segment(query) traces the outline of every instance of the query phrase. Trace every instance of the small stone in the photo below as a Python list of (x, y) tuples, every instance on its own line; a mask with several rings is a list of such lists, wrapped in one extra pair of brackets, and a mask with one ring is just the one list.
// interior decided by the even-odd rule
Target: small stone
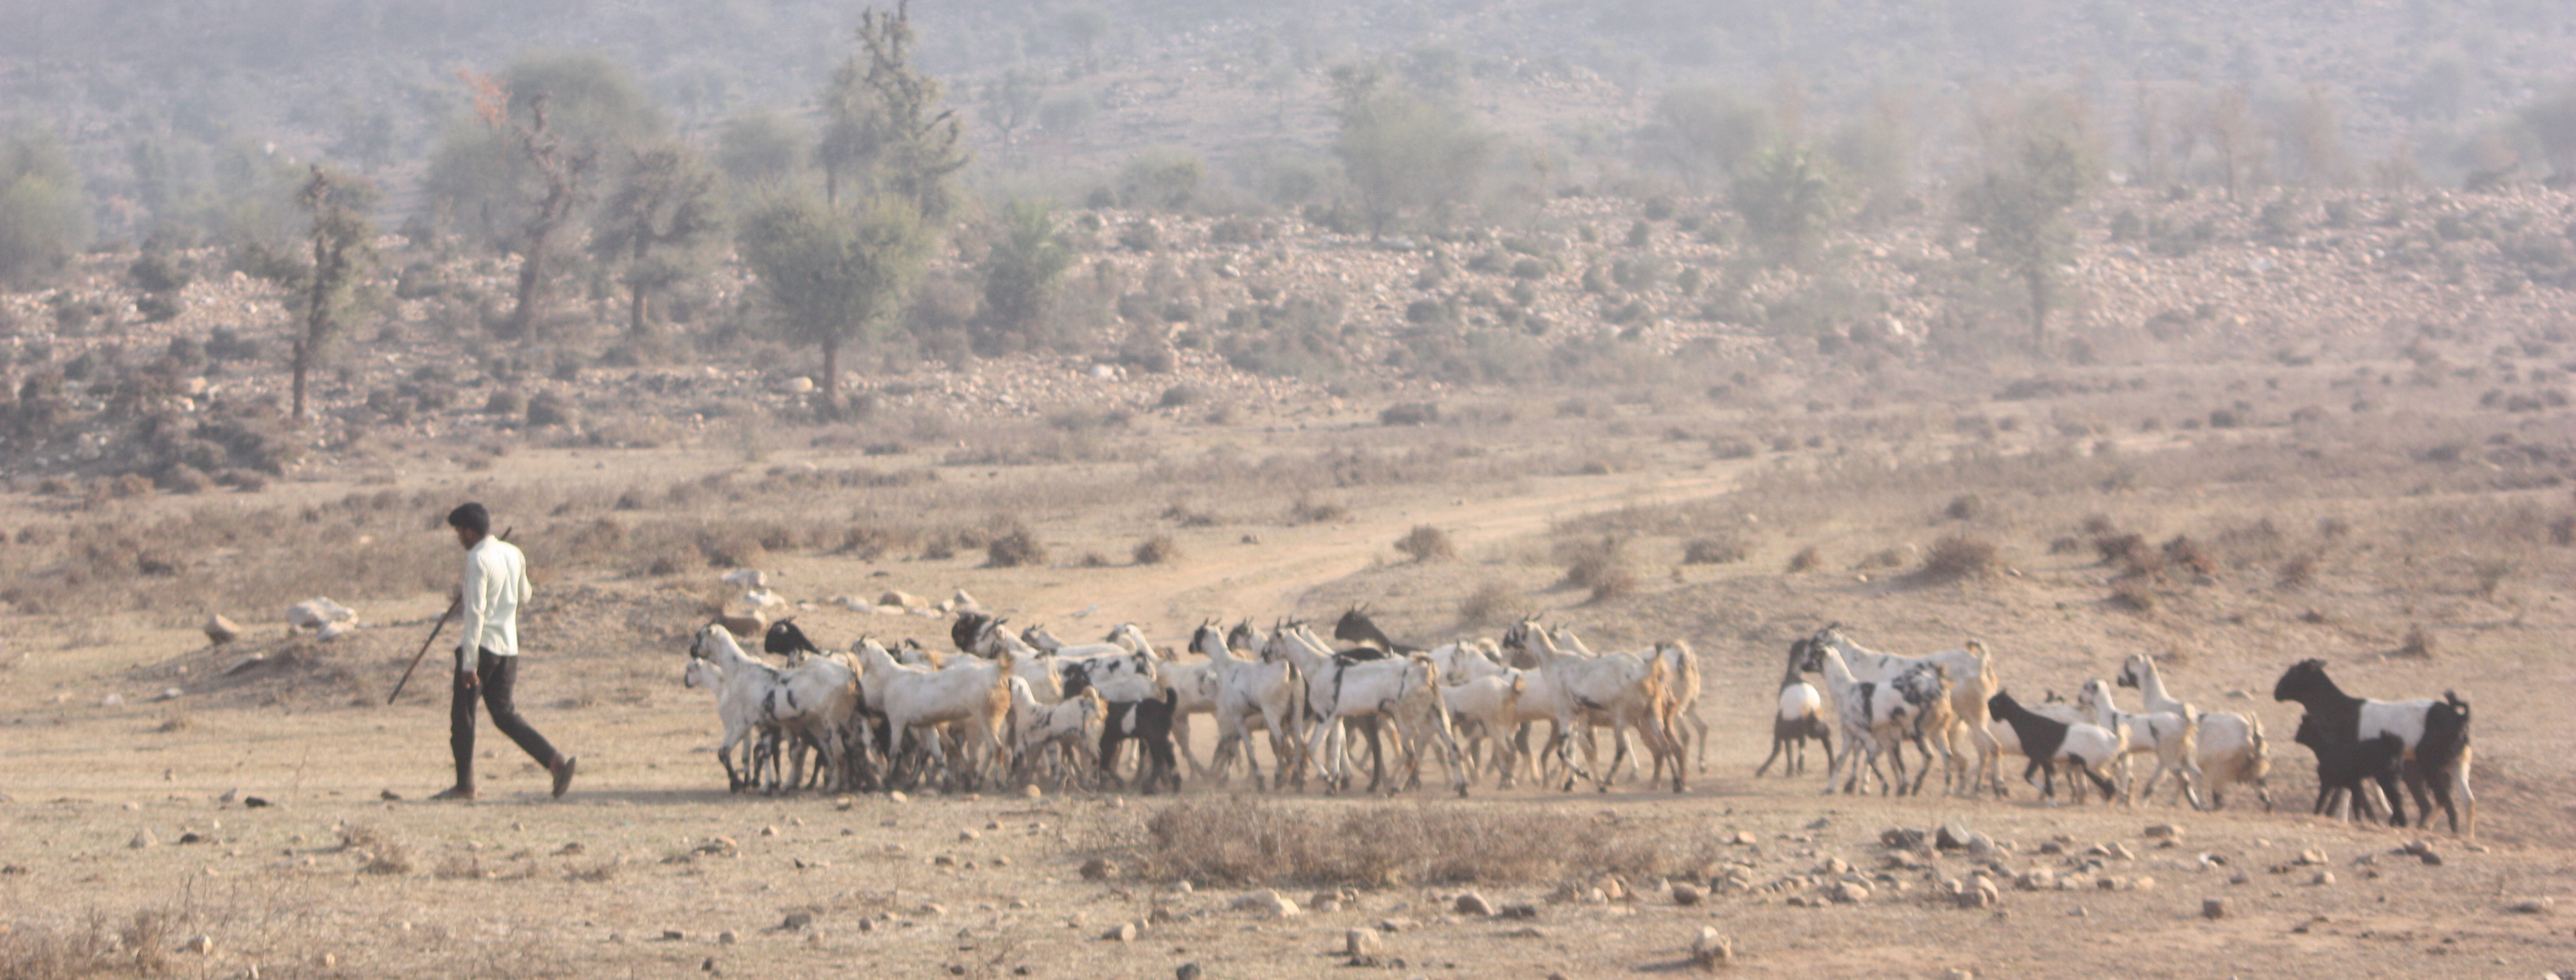
[(1935, 846), (1942, 850), (1955, 850), (1967, 848), (1971, 834), (1962, 825), (1944, 822), (1936, 831)]
[(1675, 905), (1687, 907), (1700, 905), (1704, 896), (1702, 891), (1697, 887), (1684, 883), (1674, 883), (1671, 888), (1671, 896)]
[(1040, 799), (1043, 795), (1043, 791), (1037, 786), (1033, 784), (1024, 787), (1023, 792), (1024, 798), (1032, 800)]
[(2314, 874), (2311, 881), (2312, 886), (2330, 886), (2336, 883), (2336, 878), (2331, 871), (2319, 871)]
[(959, 831), (958, 840), (962, 842), (970, 842), (980, 839), (980, 832), (970, 829)]
[(1995, 841), (1983, 834), (1973, 834), (1969, 837), (1967, 850), (1970, 856), (1976, 859), (1991, 859), (2001, 855), (2002, 849)]
[(1805, 825), (1803, 829), (1813, 831), (1826, 829), (1831, 826), (1830, 818), (1820, 817), (1815, 820)]
[(1139, 931), (1138, 926), (1133, 922), (1121, 924), (1110, 929), (1101, 936), (1102, 940), (1124, 943), (1131, 942), (1137, 938)]
[(1821, 866), (1821, 873), (1830, 876), (1838, 876), (1849, 872), (1852, 868), (1848, 863), (1837, 857), (1832, 857), (1823, 862)]
[(1177, 967), (1175, 973), (1176, 980), (1201, 980), (1204, 970), (1195, 962), (1189, 962)]
[(2157, 881), (2151, 876), (2141, 876), (2130, 882), (2128, 890), (2143, 891), (2151, 891), (2156, 887)]
[(1731, 961), (1733, 954), (1731, 938), (1724, 936), (1713, 927), (1703, 926), (1690, 947), (1692, 960), (1702, 968), (1713, 969)]
[(2181, 835), (2180, 828), (2172, 824), (2156, 824), (2147, 826), (2144, 830), (2144, 836), (2150, 839), (2171, 840), (2179, 839)]
[(1728, 842), (1733, 845), (1746, 846), (1756, 845), (1758, 841), (1757, 836), (1748, 831), (1737, 831)]
[(1083, 864), (1079, 870), (1080, 876), (1087, 881), (1100, 881), (1114, 876), (1117, 868), (1104, 858), (1094, 857)]
[(2417, 855), (2423, 864), (2429, 866), (2440, 866), (2444, 864), (2444, 858), (2437, 852), (2427, 847)]
[(1871, 889), (1850, 880), (1836, 883), (1828, 896), (1838, 903), (1857, 904), (1866, 902), (1871, 896)]
[(661, 932), (660, 938), (665, 941), (681, 941), (685, 940), (685, 933), (680, 930), (666, 929)]
[(142, 849), (152, 847), (158, 844), (157, 838), (148, 830), (139, 831), (129, 840), (128, 847), (134, 849)]
[(2244, 885), (2250, 882), (2250, 872), (2239, 872), (2229, 878), (2229, 885)]
[(2225, 918), (2227, 914), (2227, 900), (2223, 898), (2205, 898), (2202, 904), (2202, 914), (2204, 918), (2214, 920)]
[(214, 945), (210, 937), (204, 934), (199, 934), (189, 938), (181, 943), (179, 951), (200, 954), (211, 954), (214, 950)]
[(2542, 915), (2550, 914), (2554, 909), (2554, 898), (2539, 898), (2527, 899), (2510, 906), (2510, 911), (2521, 914)]
[(760, 832), (760, 836), (767, 837), (776, 837), (780, 835), (777, 826), (771, 825), (769, 826), (764, 826)]
[(814, 913), (807, 911), (790, 912), (785, 916), (781, 928), (787, 930), (801, 930), (811, 926), (814, 920)]
[(1955, 968), (1948, 971), (1947, 980), (1974, 980), (1975, 974), (1970, 970), (1959, 968)]
[(1377, 926), (1378, 931), (1389, 933), (1394, 933), (1418, 930), (1420, 926), (1418, 921), (1407, 918), (1388, 918), (1380, 921)]
[(736, 945), (739, 941), (739, 936), (734, 930), (726, 930), (719, 933), (717, 939), (718, 945)]
[(2294, 863), (2301, 865), (2323, 865), (2329, 863), (2326, 853), (2320, 849), (2308, 849), (2302, 851)]
[(943, 905), (936, 903), (924, 903), (916, 912), (921, 916), (927, 918), (934, 918), (944, 916), (948, 911)]
[(1535, 904), (1526, 902), (1508, 903), (1500, 907), (1499, 913), (1500, 918), (1518, 920), (1531, 920), (1539, 917), (1540, 913), (1539, 907)]
[(1355, 957), (1364, 956), (1373, 954), (1379, 945), (1377, 930), (1361, 929), (1351, 929), (1345, 931), (1345, 955)]
[(1457, 896), (1453, 905), (1456, 912), (1463, 915), (1490, 916), (1494, 914), (1494, 908), (1485, 898), (1475, 891), (1470, 891)]
[(893, 803), (900, 805), (909, 803), (910, 799), (908, 795), (901, 791), (895, 791), (888, 794), (888, 800)]

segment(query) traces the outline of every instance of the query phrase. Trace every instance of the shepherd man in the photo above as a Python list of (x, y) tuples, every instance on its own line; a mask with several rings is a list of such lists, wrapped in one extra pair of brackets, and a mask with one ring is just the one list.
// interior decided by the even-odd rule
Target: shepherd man
[(490, 514), (481, 503), (467, 502), (448, 514), (447, 521), (467, 554), (456, 606), (463, 614), (463, 635), (457, 650), (450, 733), (456, 780), (452, 787), (433, 796), (438, 800), (473, 800), (476, 794), (473, 772), (477, 695), (489, 709), (495, 726), (551, 773), (553, 797), (562, 797), (574, 779), (576, 759), (560, 753), (516, 712), (513, 701), (518, 656), (516, 616), (531, 592), (522, 550), (490, 534)]

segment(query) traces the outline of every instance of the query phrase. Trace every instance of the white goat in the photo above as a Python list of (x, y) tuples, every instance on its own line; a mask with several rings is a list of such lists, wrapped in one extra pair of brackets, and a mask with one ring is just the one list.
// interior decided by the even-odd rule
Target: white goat
[[(2111, 696), (2112, 684), (2099, 678), (2086, 681), (2077, 698), (2078, 709), (2091, 712), (2097, 725), (2118, 731), (2129, 743), (2117, 766), (2124, 804), (2133, 805), (2141, 795), (2152, 798), (2154, 787), (2170, 768), (2184, 781), (2183, 793), (2195, 809), (2203, 808), (2194, 726), (2187, 716), (2169, 712), (2131, 713), (2120, 710)], [(2141, 791), (2132, 780), (2128, 755), (2153, 754), (2158, 762)]]
[(2210, 808), (2224, 808), (2223, 794), (2231, 785), (2252, 785), (2267, 812), (2274, 808), (2268, 794), (2268, 747), (2259, 716), (2226, 712), (2197, 713), (2191, 705), (2169, 696), (2153, 659), (2144, 654), (2131, 654), (2114, 680), (2119, 686), (2139, 688), (2145, 711), (2175, 713), (2195, 721), (2198, 759)]
[[(1577, 774), (1595, 781), (1597, 790), (1605, 793), (1621, 762), (1628, 757), (1627, 729), (1633, 724), (1649, 724), (1652, 714), (1644, 686), (1656, 654), (1619, 653), (1603, 656), (1585, 656), (1580, 640), (1563, 630), (1552, 636), (1532, 621), (1523, 621), (1504, 634), (1503, 647), (1536, 655), (1543, 686), (1553, 687), (1556, 733), (1550, 749), (1569, 770), (1564, 788), (1570, 791)], [(1570, 736), (1579, 710), (1606, 715), (1612, 727), (1615, 747), (1612, 762), (1597, 777), (1575, 765), (1570, 754)]]
[(890, 774), (909, 736), (919, 740), (938, 766), (947, 769), (946, 746), (929, 728), (965, 721), (970, 753), (981, 751), (986, 761), (982, 766), (971, 763), (961, 773), (970, 784), (984, 767), (1006, 765), (1008, 748), (1002, 736), (1012, 702), (1004, 680), (1011, 676), (1011, 655), (1006, 652), (994, 661), (960, 659), (939, 670), (902, 664), (871, 638), (859, 643), (869, 707), (887, 717), (890, 731), (886, 750)]
[(1438, 668), (1427, 659), (1403, 658), (1357, 661), (1332, 655), (1331, 650), (1301, 624), (1279, 629), (1270, 641), (1297, 667), (1307, 686), (1307, 714), (1315, 722), (1307, 736), (1306, 754), (1330, 787), (1348, 788), (1347, 751), (1331, 754), (1331, 772), (1324, 771), (1326, 740), (1348, 720), (1373, 717), (1388, 721), (1401, 751), (1409, 751), (1417, 782), (1420, 751), (1437, 747), (1450, 771), (1455, 792), (1464, 797), (1469, 789), (1449, 718), (1438, 694)]
[[(1813, 635), (1812, 639), (1840, 650), (1854, 676), (1863, 681), (1890, 681), (1921, 663), (1939, 663), (1951, 683), (1951, 723), (1939, 734), (1944, 756), (1945, 783), (1952, 794), (1977, 795), (1990, 783), (2000, 789), (1998, 766), (1999, 747), (1994, 743), (1988, 699), (2001, 688), (1991, 666), (1991, 657), (1982, 643), (1971, 639), (1962, 649), (1911, 657), (1874, 652), (1847, 639), (1839, 624), (1830, 624)], [(1973, 752), (1973, 758), (1959, 774), (1955, 766), (1970, 753), (1959, 744), (1965, 738)]]
[(1302, 785), (1304, 767), (1299, 763), (1297, 730), (1301, 684), (1295, 666), (1287, 661), (1270, 662), (1236, 656), (1228, 640), (1210, 623), (1196, 629), (1190, 647), (1210, 657), (1219, 686), (1213, 714), (1220, 739), (1209, 763), (1220, 786), (1226, 781), (1236, 752), (1241, 752), (1256, 788), (1263, 784), (1258, 762), (1249, 748), (1249, 732), (1256, 727), (1268, 732), (1274, 763), (1274, 782), (1285, 783), (1293, 773)]
[(1776, 701), (1773, 723), (1774, 744), (1770, 756), (1757, 768), (1756, 777), (1764, 775), (1772, 764), (1787, 755), (1783, 776), (1795, 776), (1805, 771), (1805, 744), (1810, 739), (1821, 741), (1827, 751), (1830, 771), (1833, 754), (1832, 726), (1826, 721), (1822, 695), (1803, 675), (1803, 646), (1793, 642)]
[[(770, 728), (810, 738), (821, 749), (830, 784), (837, 788), (842, 774), (843, 727), (855, 710), (858, 697), (854, 674), (844, 665), (826, 658), (816, 658), (799, 667), (783, 671), (748, 656), (721, 624), (701, 628), (688, 650), (694, 664), (684, 679), (692, 687), (717, 682), (719, 716), (727, 732), (717, 751), (734, 791), (750, 785), (752, 773), (737, 771), (732, 753), (757, 729)], [(786, 784), (791, 787), (802, 783), (801, 756)]]
[(1007, 679), (1012, 702), (1009, 718), (1009, 741), (1015, 758), (1014, 779), (1024, 783), (1031, 783), (1042, 763), (1059, 789), (1065, 784), (1068, 769), (1078, 776), (1088, 772), (1091, 750), (1090, 739), (1093, 727), (1106, 717), (1106, 706), (1095, 692), (1090, 691), (1049, 706), (1035, 700), (1025, 679), (1013, 675)]
[[(1905, 789), (1901, 755), (1893, 752), (1900, 741), (1915, 740), (1920, 748), (1924, 739), (1946, 729), (1952, 687), (1941, 664), (1932, 662), (1917, 663), (1887, 681), (1862, 680), (1852, 672), (1837, 646), (1808, 639), (1802, 663), (1825, 674), (1845, 744), (1829, 765), (1828, 794), (1844, 768), (1851, 769), (1842, 789), (1847, 794), (1865, 789), (1859, 767), (1865, 763), (1870, 773), (1879, 776), (1887, 793)], [(1882, 750), (1892, 751), (1896, 778), (1890, 782), (1878, 767), (1878, 756)], [(1932, 764), (1928, 748), (1911, 791), (1918, 791)]]
[(1443, 685), (1441, 695), (1462, 745), (1470, 782), (1479, 778), (1477, 749), (1490, 743), (1490, 756), (1497, 769), (1506, 773), (1518, 763), (1513, 755), (1510, 735), (1520, 724), (1519, 703), (1531, 684), (1530, 676), (1517, 671), (1499, 675), (1489, 675), (1463, 684)]

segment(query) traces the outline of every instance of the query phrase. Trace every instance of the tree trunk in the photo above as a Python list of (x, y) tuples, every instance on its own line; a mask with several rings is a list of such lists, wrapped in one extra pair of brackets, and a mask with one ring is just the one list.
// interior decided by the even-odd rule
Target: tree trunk
[(308, 344), (302, 340), (296, 340), (292, 346), (291, 372), (292, 378), (292, 408), (289, 423), (291, 427), (301, 427), (306, 417), (307, 376), (309, 367)]
[(828, 336), (822, 341), (824, 375), (820, 386), (823, 407), (822, 416), (828, 420), (837, 421), (841, 418), (840, 402), (838, 393), (839, 381), (838, 357), (840, 340), (837, 336)]
[(648, 315), (648, 297), (646, 287), (641, 283), (630, 283), (631, 298), (629, 334), (630, 338), (641, 339), (646, 336)]
[(529, 236), (528, 246), (524, 252), (516, 290), (516, 303), (508, 324), (510, 339), (530, 339), (541, 290), (546, 240), (550, 236), (542, 233)]

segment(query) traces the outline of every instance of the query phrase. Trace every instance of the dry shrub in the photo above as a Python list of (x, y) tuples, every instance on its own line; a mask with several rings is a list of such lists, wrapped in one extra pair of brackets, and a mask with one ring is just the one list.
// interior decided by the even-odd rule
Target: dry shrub
[(988, 568), (1013, 568), (1044, 563), (1047, 559), (1047, 551), (1031, 530), (1021, 525), (1015, 524), (1001, 534), (993, 538), (987, 546)]
[(2502, 559), (2486, 559), (2473, 563), (2472, 571), (2476, 578), (2476, 593), (2481, 599), (2491, 601), (2495, 598), (2499, 587), (2518, 569), (2516, 563)]
[(1181, 526), (1187, 528), (1208, 527), (1217, 525), (1220, 521), (1214, 515), (1194, 509), (1185, 503), (1176, 502), (1168, 506), (1161, 514), (1163, 519), (1175, 521)]
[(2318, 571), (2319, 556), (2312, 554), (2293, 556), (2278, 568), (2276, 587), (2285, 590), (2299, 589), (2315, 583)]
[(2400, 656), (2428, 659), (2435, 657), (2440, 651), (2440, 645), (2436, 636), (2419, 624), (2410, 628), (2399, 648), (2395, 651), (2395, 655)]
[(1946, 582), (1992, 578), (2001, 568), (1996, 546), (1990, 541), (1966, 535), (1949, 535), (1936, 540), (1928, 551), (1920, 573), (1927, 581)]
[(1176, 560), (1180, 557), (1180, 550), (1172, 538), (1167, 535), (1156, 535), (1141, 542), (1133, 549), (1132, 556), (1135, 563), (1141, 565), (1153, 565), (1162, 564)]
[(2548, 526), (2549, 541), (2558, 546), (2576, 546), (2576, 515), (2566, 515), (2555, 519)]
[(1590, 590), (1595, 603), (1632, 593), (1640, 583), (1634, 572), (1627, 567), (1624, 538), (1605, 537), (1562, 542), (1557, 547), (1557, 559), (1565, 565), (1563, 586)]
[(438, 880), (479, 880), (490, 877), (480, 863), (479, 859), (471, 854), (451, 854), (441, 859), (433, 873)]
[(1514, 612), (1513, 608), (1519, 597), (1515, 591), (1501, 582), (1487, 580), (1459, 602), (1458, 615), (1461, 625), (1478, 626), (1502, 622)]
[(2078, 538), (2071, 535), (2064, 535), (2052, 539), (2046, 552), (2051, 555), (2061, 555), (2079, 553), (2083, 548), (2083, 542)]
[(1749, 555), (1749, 548), (1740, 540), (1732, 536), (1723, 535), (1693, 539), (1683, 545), (1683, 564), (1723, 564), (1744, 561)]
[(1180, 802), (1155, 813), (1145, 824), (1146, 841), (1127, 858), (1150, 880), (1217, 883), (1228, 887), (1273, 886), (1385, 888), (1418, 885), (1502, 885), (1553, 882), (1608, 873), (1636, 878), (1694, 873), (1716, 855), (1699, 835), (1603, 825), (1603, 819), (1554, 809), (1475, 810), (1387, 805), (1328, 809), (1271, 801), (1228, 798)]
[(1292, 505), (1290, 519), (1291, 525), (1300, 524), (1336, 522), (1349, 518), (1351, 511), (1344, 505), (1333, 502), (1316, 500), (1307, 496), (1300, 496)]
[(120, 943), (94, 914), (83, 926), (57, 931), (22, 923), (0, 930), (0, 976), (26, 980), (70, 980), (107, 973), (116, 967), (111, 958)]
[(1634, 571), (1624, 566), (1618, 566), (1604, 571), (1591, 584), (1589, 601), (1595, 603), (1606, 602), (1633, 594), (1641, 584), (1641, 579)]
[(1860, 564), (1861, 568), (1868, 569), (1901, 567), (1905, 562), (1904, 554), (1898, 549), (1890, 548), (1878, 551), (1866, 557)]
[(184, 927), (180, 914), (162, 909), (146, 909), (136, 912), (120, 934), (121, 945), (132, 953), (136, 970), (145, 975), (159, 974), (167, 971), (176, 936)]
[(2145, 613), (2154, 611), (2158, 605), (2158, 597), (2151, 587), (2142, 581), (2131, 580), (2122, 582), (2116, 586), (2109, 597), (2109, 602), (2115, 607), (2134, 612)]
[(164, 719), (154, 730), (159, 733), (169, 734), (186, 730), (194, 725), (192, 719), (186, 713), (174, 711), (167, 715)]
[(1395, 549), (1417, 562), (1425, 562), (1434, 560), (1455, 559), (1457, 554), (1454, 544), (1446, 533), (1435, 526), (1425, 524), (1415, 526), (1394, 544)]
[(1088, 569), (1097, 569), (1110, 567), (1110, 562), (1106, 557), (1097, 552), (1086, 552), (1075, 563), (1078, 567)]
[(1795, 553), (1788, 562), (1786, 567), (1788, 574), (1798, 574), (1812, 571), (1824, 564), (1820, 550), (1813, 546), (1808, 546)]
[(2083, 534), (2100, 537), (2113, 535), (2116, 531), (2116, 524), (2105, 514), (2094, 514), (2086, 517), (2081, 526)]
[(2142, 534), (2101, 535), (2095, 538), (2094, 545), (2104, 564), (2118, 569), (2120, 577), (2127, 578), (2153, 577), (2162, 574), (2166, 556), (2148, 544)]
[(2214, 576), (2219, 569), (2218, 562), (2189, 538), (2183, 535), (2177, 535), (2164, 544), (2162, 550), (2165, 561), (2198, 576)]
[(409, 849), (372, 824), (358, 823), (345, 826), (340, 832), (342, 850), (359, 852), (368, 861), (361, 869), (363, 873), (374, 875), (399, 875), (412, 873), (414, 866)]
[(1951, 519), (1964, 521), (1976, 519), (1985, 512), (1985, 505), (1981, 497), (1973, 493), (1955, 496), (1944, 509), (1944, 515)]
[(618, 875), (621, 864), (618, 860), (610, 859), (588, 867), (571, 870), (565, 876), (568, 881), (588, 883), (603, 883), (615, 880)]

